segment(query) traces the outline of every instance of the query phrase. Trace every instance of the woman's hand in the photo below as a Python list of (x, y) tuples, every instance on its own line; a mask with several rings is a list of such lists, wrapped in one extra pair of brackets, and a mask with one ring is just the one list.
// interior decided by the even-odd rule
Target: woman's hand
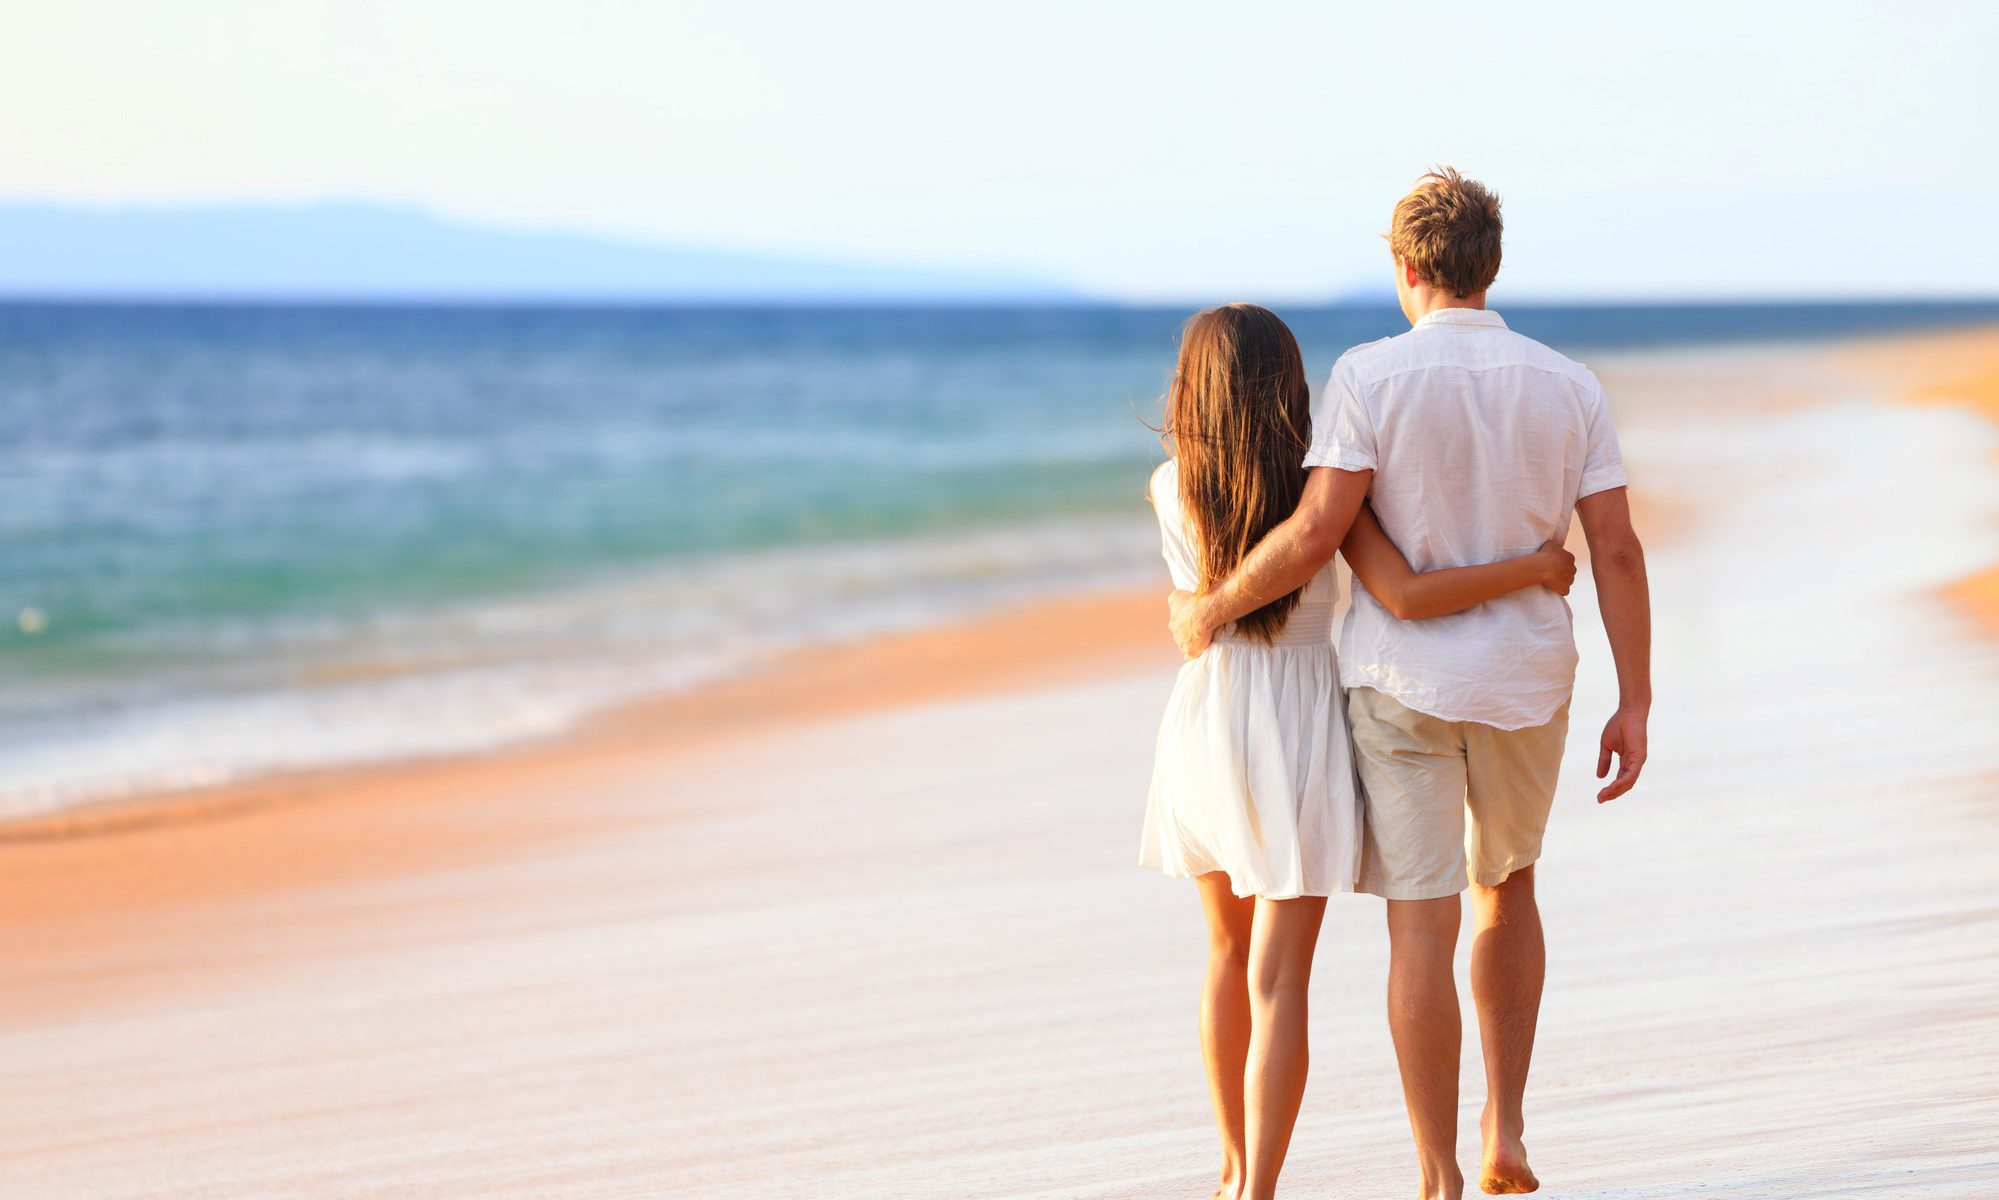
[(1560, 542), (1549, 540), (1543, 544), (1533, 557), (1539, 562), (1542, 572), (1541, 585), (1560, 595), (1567, 596), (1577, 575), (1577, 566), (1575, 556), (1567, 551)]

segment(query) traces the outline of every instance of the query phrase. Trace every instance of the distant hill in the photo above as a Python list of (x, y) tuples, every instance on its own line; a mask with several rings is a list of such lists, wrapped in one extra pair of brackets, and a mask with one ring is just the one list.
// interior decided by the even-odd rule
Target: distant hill
[(1075, 298), (1073, 291), (1054, 281), (1000, 272), (884, 266), (693, 248), (578, 234), (496, 228), (449, 221), (418, 210), (357, 204), (98, 208), (0, 201), (0, 296), (59, 298), (304, 298), (707, 300), (1050, 300)]

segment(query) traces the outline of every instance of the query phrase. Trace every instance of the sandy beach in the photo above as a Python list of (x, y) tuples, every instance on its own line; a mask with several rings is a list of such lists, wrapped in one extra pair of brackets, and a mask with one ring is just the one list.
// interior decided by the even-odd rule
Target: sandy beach
[[(296, 775), (0, 831), (1, 1196), (29, 1198), (514, 1197), (1205, 1197), (1215, 1156), (1192, 1021), (1204, 946), (1193, 890), (1134, 866), (1154, 726), (1177, 660), (1164, 632), (1160, 590), (1074, 596), (960, 625), (802, 654), (725, 685), (632, 708), (569, 736), (490, 755)], [(1526, 1137), (1550, 1197), (1988, 1199), (1999, 1194), (1999, 873), (1999, 328), (1839, 344), (1626, 354), (1594, 361), (1616, 405), (1654, 575), (1658, 664), (1651, 765), (1636, 794), (1599, 809), (1588, 770), (1614, 685), (1586, 577), (1573, 598), (1583, 659), (1570, 752), (1540, 881), (1551, 961)], [(1414, 1172), (1380, 1000), (1386, 959), (1379, 901), (1354, 896), (1331, 903), (1314, 986), (1314, 1073), (1285, 1180), (1289, 1196), (1403, 1196)], [(1475, 1155), (1477, 1044), (1468, 1035), (1463, 1148)]]

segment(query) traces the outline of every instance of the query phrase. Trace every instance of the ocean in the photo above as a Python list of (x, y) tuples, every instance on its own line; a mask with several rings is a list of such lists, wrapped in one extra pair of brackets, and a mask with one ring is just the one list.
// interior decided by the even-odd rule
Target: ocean
[[(789, 647), (934, 622), (1039, 593), (1160, 578), (1144, 483), (1160, 452), (1154, 431), (1183, 310), (1116, 308), (562, 308), (0, 303), (0, 819), (308, 766), (468, 750), (560, 731), (596, 710), (741, 670)], [(1813, 339), (1999, 319), (1999, 303), (1712, 306), (1501, 307), (1513, 326), (1572, 354)], [(1407, 328), (1391, 306), (1284, 309), (1319, 379), (1342, 349)]]

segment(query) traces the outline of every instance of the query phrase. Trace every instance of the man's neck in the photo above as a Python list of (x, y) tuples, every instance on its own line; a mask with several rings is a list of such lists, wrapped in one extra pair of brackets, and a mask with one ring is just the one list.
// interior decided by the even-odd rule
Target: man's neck
[(1425, 288), (1412, 290), (1407, 314), (1413, 324), (1433, 312), (1449, 309), (1466, 309), (1481, 310), (1486, 307), (1486, 293), (1482, 292), (1462, 298), (1448, 293)]

